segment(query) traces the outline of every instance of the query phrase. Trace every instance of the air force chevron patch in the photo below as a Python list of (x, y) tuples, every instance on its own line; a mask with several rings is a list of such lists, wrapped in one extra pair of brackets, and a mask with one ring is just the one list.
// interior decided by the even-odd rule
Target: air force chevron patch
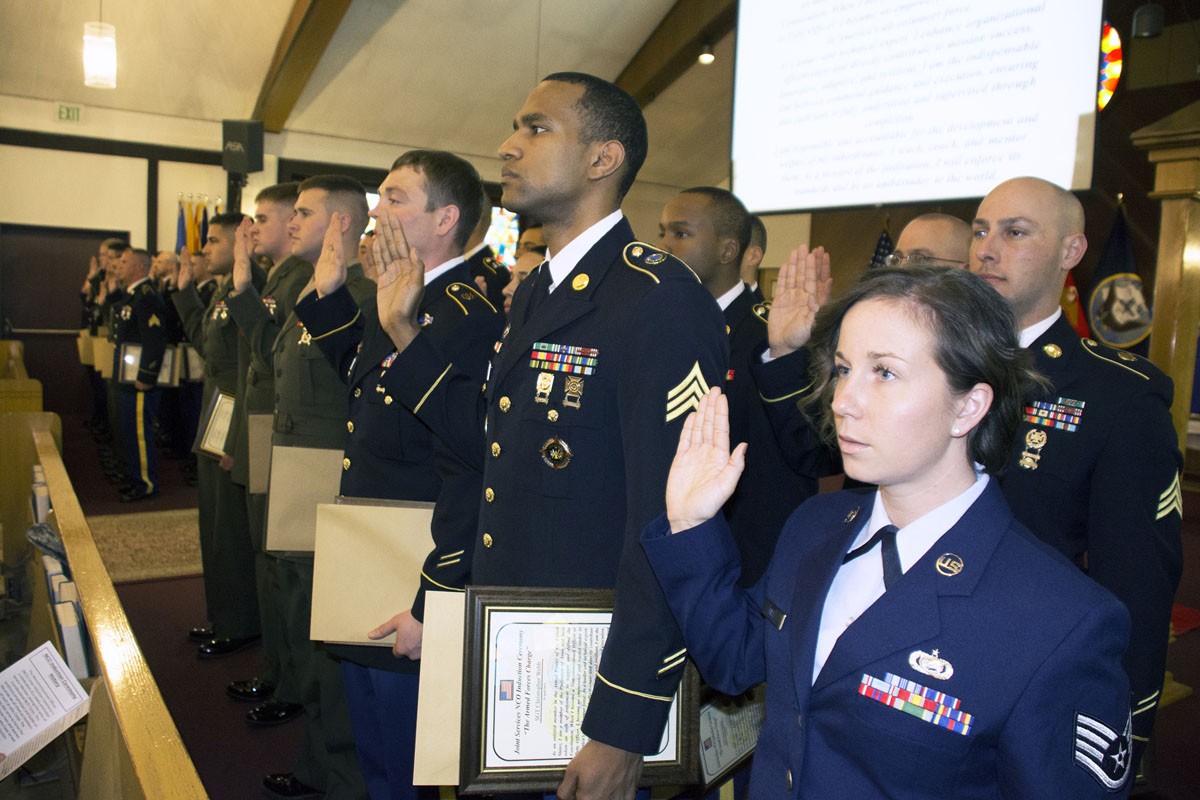
[(1110, 791), (1116, 791), (1124, 786), (1131, 772), (1132, 746), (1132, 734), (1131, 721), (1128, 716), (1123, 732), (1118, 733), (1100, 721), (1085, 714), (1076, 712), (1074, 734), (1074, 762)]
[(666, 401), (666, 422), (670, 422), (696, 408), (700, 400), (710, 389), (704, 377), (697, 360), (683, 381), (668, 391)]
[(1161, 519), (1176, 511), (1182, 518), (1182, 499), (1179, 475), (1177, 471), (1171, 484), (1158, 498), (1156, 520)]

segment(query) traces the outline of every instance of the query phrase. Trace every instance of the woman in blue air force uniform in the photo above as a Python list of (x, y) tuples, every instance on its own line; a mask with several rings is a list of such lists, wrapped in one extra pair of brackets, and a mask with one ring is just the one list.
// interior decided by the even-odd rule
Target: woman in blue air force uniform
[(688, 420), (668, 479), (666, 513), (644, 531), (643, 543), (703, 678), (730, 694), (767, 680), (767, 712), (753, 764), (750, 798), (1081, 797), (1125, 796), (1130, 786), (1129, 688), (1121, 664), (1130, 626), (1122, 604), (1016, 523), (990, 473), (1005, 462), (1025, 388), (1037, 378), (1025, 365), (1008, 305), (976, 277), (960, 270), (877, 270), (817, 315), (810, 346), (823, 427), (837, 438), (847, 474), (879, 489), (816, 496), (788, 519), (765, 577), (752, 590), (739, 589), (737, 548), (719, 511), (741, 475), (745, 445), (729, 450), (726, 400), (715, 389)]

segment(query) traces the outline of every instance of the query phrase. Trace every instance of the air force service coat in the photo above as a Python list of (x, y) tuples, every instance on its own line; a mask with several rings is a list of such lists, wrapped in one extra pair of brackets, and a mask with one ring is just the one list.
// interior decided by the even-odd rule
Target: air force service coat
[(1182, 567), (1181, 528), (1182, 499), (1179, 480), (1181, 458), (1170, 412), (1173, 390), (1172, 381), (1147, 360), (1079, 338), (1063, 315), (1030, 346), (1038, 370), (1049, 379), (1053, 387), (1028, 402), (1001, 485), (1016, 518), (1124, 602), (1132, 618), (1131, 644), (1125, 659), (1133, 693), (1135, 741), (1149, 736), (1164, 675), (1170, 614)]
[(471, 581), (485, 585), (616, 588), (616, 609), (582, 731), (591, 738), (633, 752), (657, 752), (672, 697), (686, 664), (682, 639), (637, 541), (642, 527), (663, 511), (665, 482), (684, 419), (710, 385), (719, 385), (727, 366), (727, 344), (719, 308), (686, 265), (651, 246), (635, 242), (629, 224), (623, 219), (593, 246), (564, 281), (525, 319), (535, 280), (520, 285), (485, 387), (451, 368), (430, 337), (419, 336), (398, 358), (395, 368), (413, 377), (399, 395), (439, 436), (483, 460), (484, 484)]
[(790, 517), (764, 580), (748, 591), (736, 586), (737, 552), (724, 520), (720, 517), (672, 536), (664, 516), (647, 528), (642, 541), (703, 678), (720, 690), (735, 694), (766, 679), (766, 716), (753, 761), (750, 798), (1077, 798), (1126, 796), (1131, 782), (1128, 682), (1120, 663), (1129, 636), (1129, 616), (1121, 604), (1015, 521), (994, 483), (903, 577), (845, 629), (813, 683), (814, 656), (825, 597), (844, 556), (871, 512), (872, 493), (843, 492), (811, 498)]

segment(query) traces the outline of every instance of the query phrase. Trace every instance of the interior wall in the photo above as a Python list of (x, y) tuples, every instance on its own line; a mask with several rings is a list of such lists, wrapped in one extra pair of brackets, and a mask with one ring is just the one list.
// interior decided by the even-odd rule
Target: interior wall
[(114, 230), (129, 230), (133, 242), (146, 242), (148, 163), (143, 159), (69, 152), (5, 145), (0, 145), (0, 175), (3, 175), (4, 191), (0, 192), (0, 222), (55, 227)]

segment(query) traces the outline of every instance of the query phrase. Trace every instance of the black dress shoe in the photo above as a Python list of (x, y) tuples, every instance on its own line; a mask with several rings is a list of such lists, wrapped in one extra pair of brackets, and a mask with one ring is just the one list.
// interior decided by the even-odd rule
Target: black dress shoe
[(253, 636), (244, 638), (217, 638), (200, 645), (197, 651), (198, 657), (202, 659), (214, 659), (224, 657), (238, 652), (258, 643), (260, 636)]
[(206, 624), (206, 625), (194, 627), (189, 630), (187, 635), (188, 641), (200, 644), (206, 643), (214, 639), (214, 634), (212, 624)]
[(262, 786), (263, 793), (268, 797), (289, 799), (304, 798), (318, 798), (323, 797), (325, 793), (298, 781), (293, 773), (277, 773), (268, 775), (263, 779)]
[(228, 684), (226, 688), (226, 694), (236, 700), (246, 702), (261, 702), (268, 699), (273, 694), (275, 687), (274, 683), (255, 677), (248, 680), (236, 680)]
[(154, 498), (159, 495), (158, 490), (150, 491), (141, 486), (120, 494), (120, 501), (124, 503), (135, 502)]
[(304, 710), (303, 706), (299, 704), (282, 702), (275, 699), (271, 699), (256, 706), (246, 714), (246, 719), (249, 724), (256, 726), (272, 726), (285, 723), (299, 716)]

